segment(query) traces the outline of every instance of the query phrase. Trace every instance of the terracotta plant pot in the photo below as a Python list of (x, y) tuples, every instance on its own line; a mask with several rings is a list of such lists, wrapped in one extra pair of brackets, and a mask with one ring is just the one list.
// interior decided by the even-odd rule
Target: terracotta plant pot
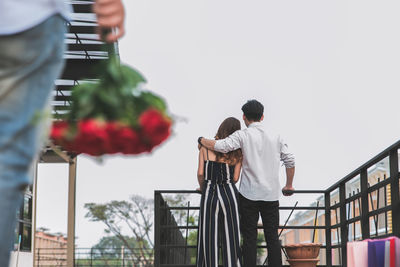
[(288, 259), (288, 263), (289, 262), (291, 267), (315, 267), (317, 264), (319, 260), (317, 259)]
[(306, 243), (302, 244), (296, 244), (283, 246), (287, 254), (289, 259), (315, 259), (319, 256), (320, 247), (323, 245), (319, 243)]

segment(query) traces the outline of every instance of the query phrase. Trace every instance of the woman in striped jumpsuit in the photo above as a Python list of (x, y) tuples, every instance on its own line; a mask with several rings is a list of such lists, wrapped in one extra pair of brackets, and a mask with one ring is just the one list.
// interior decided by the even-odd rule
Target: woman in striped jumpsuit
[[(222, 256), (223, 266), (228, 267), (241, 267), (242, 259), (240, 245), (240, 238), (237, 190), (235, 184), (239, 178), (241, 166), (242, 155), (240, 149), (226, 154), (210, 151), (201, 146), (199, 156), (198, 179), (202, 193), (199, 221), (197, 262), (197, 267), (217, 267), (219, 259), (218, 246), (218, 239), (222, 240)], [(221, 139), (225, 138), (237, 130), (240, 130), (240, 121), (234, 118), (228, 118), (220, 125), (215, 139)]]

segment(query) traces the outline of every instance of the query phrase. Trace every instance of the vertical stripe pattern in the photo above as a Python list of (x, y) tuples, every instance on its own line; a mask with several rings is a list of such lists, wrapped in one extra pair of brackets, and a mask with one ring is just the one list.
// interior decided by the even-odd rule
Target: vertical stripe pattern
[(237, 196), (237, 190), (234, 184), (230, 183), (233, 177), (233, 167), (225, 163), (216, 162), (207, 160), (205, 166), (205, 184), (203, 193), (201, 198), (199, 222), (197, 263), (197, 267), (217, 267), (220, 260), (218, 251), (219, 246), (222, 246), (222, 261), (224, 267), (242, 267), (241, 258), (240, 239), (239, 220)]

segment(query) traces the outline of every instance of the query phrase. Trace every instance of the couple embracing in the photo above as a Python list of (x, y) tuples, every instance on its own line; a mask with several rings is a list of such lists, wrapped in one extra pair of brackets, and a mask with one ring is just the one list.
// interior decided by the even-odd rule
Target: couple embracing
[[(275, 135), (261, 123), (264, 117), (264, 106), (256, 100), (251, 100), (242, 106), (244, 123), (248, 128), (241, 130), (240, 121), (231, 117), (223, 121), (218, 130), (214, 141), (200, 137), (198, 140), (200, 149), (199, 154), (198, 179), (202, 193), (199, 224), (197, 263), (197, 267), (218, 267), (219, 258), (218, 239), (222, 240), (222, 255), (223, 265), (227, 267), (255, 267), (257, 250), (257, 224), (261, 213), (268, 254), (268, 266), (277, 267), (282, 267), (281, 248), (278, 236), (279, 216), (279, 197), (280, 193), (279, 176), (280, 160), (286, 166), (286, 185), (281, 191), (288, 196), (293, 189), (292, 185), (295, 167), (294, 156), (289, 152), (286, 144), (279, 135)], [(241, 172), (241, 179), (239, 193), (235, 185), (239, 178)], [(240, 245), (241, 235), (243, 239), (242, 249)]]

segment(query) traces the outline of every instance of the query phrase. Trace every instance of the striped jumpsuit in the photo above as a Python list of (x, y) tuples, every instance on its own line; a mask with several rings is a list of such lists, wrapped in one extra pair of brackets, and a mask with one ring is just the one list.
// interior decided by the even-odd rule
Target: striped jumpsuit
[(241, 254), (240, 243), (239, 216), (238, 209), (237, 190), (234, 184), (231, 183), (234, 172), (234, 166), (230, 166), (225, 163), (208, 160), (208, 152), (205, 164), (205, 182), (201, 200), (199, 222), (197, 263), (197, 267), (218, 267), (218, 236), (222, 241), (222, 252), (223, 266), (228, 267), (241, 267), (242, 258)]

